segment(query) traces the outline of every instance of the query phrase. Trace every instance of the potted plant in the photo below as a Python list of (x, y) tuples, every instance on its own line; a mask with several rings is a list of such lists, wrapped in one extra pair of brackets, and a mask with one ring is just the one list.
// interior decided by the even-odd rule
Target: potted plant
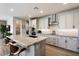
[(6, 39), (5, 40), (6, 45), (9, 39), (7, 36), (9, 36), (13, 34), (9, 32), (11, 31), (8, 31), (6, 25), (0, 25), (0, 32), (2, 35), (2, 39)]

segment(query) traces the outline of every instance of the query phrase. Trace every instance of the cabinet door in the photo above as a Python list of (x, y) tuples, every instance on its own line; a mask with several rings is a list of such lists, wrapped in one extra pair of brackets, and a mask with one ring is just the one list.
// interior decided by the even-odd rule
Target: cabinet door
[(54, 42), (52, 36), (50, 39), (50, 43), (52, 46)]
[(65, 38), (61, 37), (60, 36), (58, 43), (59, 43), (59, 47), (64, 48), (66, 48)]
[(46, 43), (51, 45), (58, 46), (58, 38), (56, 37), (50, 37), (50, 38), (46, 40)]
[(59, 19), (59, 25), (60, 29), (65, 29), (66, 27), (66, 22), (65, 15), (62, 15), (58, 17)]
[(50, 45), (54, 45), (55, 44), (54, 40), (56, 40), (52, 38), (54, 37), (50, 37), (49, 43)]
[(77, 13), (75, 13), (74, 16), (74, 27), (78, 29), (79, 27), (79, 12)]
[(73, 14), (67, 14), (66, 17), (66, 28), (68, 29), (72, 29), (73, 27)]
[(74, 51), (77, 51), (77, 39), (75, 38), (68, 38), (67, 41), (67, 49)]
[(39, 24), (38, 22), (39, 26), (38, 24), (40, 30), (41, 29), (47, 29), (48, 27), (48, 17), (44, 17), (39, 19)]
[(51, 39), (50, 36), (47, 40), (46, 38), (46, 43), (49, 44), (51, 44)]
[(52, 40), (52, 45), (58, 46), (58, 37), (53, 37), (52, 39), (53, 41)]

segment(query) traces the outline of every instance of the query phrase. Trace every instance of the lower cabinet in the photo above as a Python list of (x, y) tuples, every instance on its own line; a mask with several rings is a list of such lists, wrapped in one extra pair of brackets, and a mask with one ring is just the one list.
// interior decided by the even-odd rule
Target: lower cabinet
[(54, 36), (53, 37), (49, 37), (46, 41), (46, 43), (51, 45), (58, 46), (58, 38)]
[(64, 38), (59, 37), (58, 42), (58, 46), (62, 48), (66, 48), (66, 44), (67, 46), (66, 42), (66, 38), (62, 37)]
[(58, 36), (60, 37), (56, 36), (51, 36), (53, 37), (49, 37), (46, 41), (46, 43), (52, 45), (60, 47), (66, 49), (78, 52), (77, 49), (78, 51), (78, 46), (77, 48), (78, 43), (78, 39), (73, 37), (66, 37)]
[(67, 38), (67, 49), (74, 51), (77, 51), (77, 38)]
[(63, 48), (74, 51), (77, 51), (77, 38), (67, 37), (60, 37), (58, 43), (59, 41), (59, 47)]
[(46, 38), (46, 42), (47, 44), (51, 44), (51, 39), (53, 38), (49, 37), (48, 38), (47, 40)]

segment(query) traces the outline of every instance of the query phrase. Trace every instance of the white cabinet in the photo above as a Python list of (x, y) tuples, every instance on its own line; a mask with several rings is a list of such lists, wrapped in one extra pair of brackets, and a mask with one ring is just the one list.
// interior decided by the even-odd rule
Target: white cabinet
[(58, 46), (58, 38), (57, 37), (53, 37), (52, 40), (52, 45)]
[(66, 17), (66, 28), (68, 29), (72, 29), (73, 27), (73, 14), (67, 14)]
[(79, 12), (76, 12), (72, 13), (62, 14), (58, 16), (59, 24), (60, 29), (70, 29), (74, 28), (78, 29), (79, 28), (78, 24), (79, 26)]
[(58, 17), (59, 21), (59, 28), (64, 29), (66, 28), (66, 22), (65, 15), (62, 15)]
[(73, 14), (63, 14), (65, 15), (61, 15), (58, 17), (59, 21), (59, 27), (62, 29), (72, 29), (73, 27)]
[(73, 19), (74, 23), (74, 26), (77, 30), (79, 27), (79, 12), (75, 13), (74, 14), (74, 21)]
[(59, 40), (58, 44), (59, 42), (59, 47), (63, 48), (74, 51), (77, 51), (77, 38), (65, 37), (60, 37)]
[(47, 16), (45, 17), (39, 18), (38, 21), (38, 29), (48, 29), (48, 17)]
[(66, 43), (66, 38), (62, 37), (60, 37), (58, 42), (58, 46), (62, 48), (66, 48), (66, 44), (65, 41)]
[(78, 52), (77, 51), (77, 47), (78, 49), (77, 45), (78, 43), (78, 39), (73, 37), (68, 37), (58, 36), (60, 37), (56, 36), (51, 36), (53, 37), (49, 37), (46, 41), (46, 43), (52, 45), (60, 47), (66, 49), (74, 51)]
[(67, 49), (74, 51), (77, 51), (77, 38), (67, 38)]
[(49, 37), (46, 41), (46, 43), (51, 45), (58, 46), (58, 38), (54, 36), (53, 37)]
[(47, 44), (50, 44), (51, 40), (51, 38), (49, 36), (46, 41)]

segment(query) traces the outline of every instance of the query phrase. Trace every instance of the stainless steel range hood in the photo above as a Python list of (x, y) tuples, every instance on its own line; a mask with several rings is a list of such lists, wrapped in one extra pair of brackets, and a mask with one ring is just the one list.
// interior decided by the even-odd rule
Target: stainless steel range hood
[(58, 15), (54, 14), (52, 16), (52, 25), (58, 25), (57, 16)]
[(54, 25), (58, 25), (57, 15), (56, 14), (52, 14), (51, 17), (48, 18), (48, 25), (50, 26)]

